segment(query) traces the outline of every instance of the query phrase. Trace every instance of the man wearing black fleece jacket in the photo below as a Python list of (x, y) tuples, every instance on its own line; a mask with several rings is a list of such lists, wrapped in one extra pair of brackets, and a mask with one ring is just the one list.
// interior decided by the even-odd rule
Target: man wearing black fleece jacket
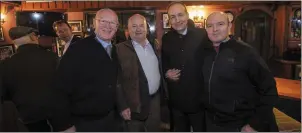
[(272, 74), (263, 60), (252, 47), (245, 43), (241, 42), (229, 37), (228, 34), (231, 28), (231, 25), (226, 14), (221, 12), (213, 12), (207, 19), (206, 29), (209, 38), (212, 42), (212, 45), (202, 47), (196, 57), (199, 62), (200, 77), (204, 80), (205, 84), (202, 96), (203, 102), (206, 107), (206, 129), (210, 132), (253, 132), (257, 131), (264, 132), (272, 131), (276, 132), (278, 129), (273, 112), (274, 105), (278, 98), (276, 83)]

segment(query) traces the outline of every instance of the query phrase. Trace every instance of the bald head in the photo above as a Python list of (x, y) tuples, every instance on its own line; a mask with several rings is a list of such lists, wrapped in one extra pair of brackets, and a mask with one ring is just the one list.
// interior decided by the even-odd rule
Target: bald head
[(117, 30), (118, 24), (118, 17), (116, 13), (112, 10), (108, 8), (107, 8), (99, 10), (96, 14), (95, 21), (95, 30), (96, 36), (104, 41), (109, 42), (111, 41), (115, 34)]
[(218, 46), (222, 42), (229, 39), (228, 35), (230, 31), (232, 25), (229, 21), (228, 17), (225, 13), (221, 12), (213, 12), (207, 17), (206, 26), (206, 30), (208, 34), (209, 39), (213, 42), (213, 45)]
[(95, 17), (96, 19), (99, 18), (100, 19), (104, 14), (107, 15), (108, 14), (113, 16), (117, 18), (118, 20), (117, 14), (112, 10), (108, 8), (103, 8), (105, 9), (102, 9), (98, 11), (97, 12)]
[(128, 28), (130, 23), (131, 24), (133, 20), (140, 19), (141, 19), (145, 22), (143, 23), (146, 23), (146, 18), (143, 16), (139, 14), (135, 14), (131, 16), (128, 20)]
[(129, 18), (128, 21), (128, 28), (129, 34), (132, 40), (133, 40), (139, 43), (140, 44), (145, 45), (147, 32), (147, 23), (145, 17), (139, 14), (135, 14)]
[(215, 18), (219, 18), (219, 20), (222, 20), (228, 22), (228, 17), (226, 13), (222, 12), (214, 12), (210, 14), (207, 18), (207, 20)]

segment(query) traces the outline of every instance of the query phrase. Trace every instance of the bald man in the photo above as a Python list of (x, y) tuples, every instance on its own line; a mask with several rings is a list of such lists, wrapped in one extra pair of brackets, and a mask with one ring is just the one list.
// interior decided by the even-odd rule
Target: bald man
[(117, 89), (118, 106), (120, 113), (122, 117), (126, 122), (126, 131), (131, 132), (160, 132), (160, 94), (163, 94), (162, 81), (158, 55), (155, 48), (155, 45), (149, 42), (147, 38), (147, 25), (145, 17), (139, 14), (135, 14), (128, 19), (128, 28), (131, 40), (121, 43), (116, 45), (116, 51), (120, 66), (118, 74), (119, 80), (120, 81)]
[(118, 24), (118, 18), (116, 13), (110, 9), (102, 9), (97, 12), (95, 19), (95, 34), (76, 42), (68, 48), (61, 61), (57, 71), (55, 81), (53, 86), (57, 93), (54, 118), (53, 119), (53, 125), (56, 131), (61, 131), (94, 132), (102, 132), (117, 131), (115, 119), (116, 94), (117, 72), (117, 63), (116, 59), (111, 41), (117, 30)]
[(205, 84), (203, 95), (204, 104), (206, 105), (206, 130), (212, 132), (217, 132), (221, 131), (226, 132), (247, 132), (262, 131), (260, 132), (278, 131), (278, 129), (273, 112), (273, 108), (278, 98), (276, 83), (272, 74), (263, 60), (255, 49), (249, 45), (228, 36), (232, 25), (228, 20), (227, 14), (220, 12), (214, 12), (208, 16), (206, 24), (206, 29), (209, 38), (212, 42), (212, 46), (205, 47), (202, 51), (199, 51), (200, 55), (198, 57), (203, 65), (200, 66), (202, 71)]

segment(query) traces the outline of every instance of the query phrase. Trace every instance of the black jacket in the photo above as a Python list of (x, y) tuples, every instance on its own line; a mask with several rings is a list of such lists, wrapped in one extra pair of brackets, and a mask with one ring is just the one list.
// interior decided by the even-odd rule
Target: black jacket
[(217, 54), (212, 45), (201, 49), (196, 57), (200, 64), (199, 70), (203, 72), (199, 72), (204, 79), (205, 85), (202, 97), (209, 113), (213, 115), (213, 119), (217, 125), (236, 127), (241, 127), (247, 124), (249, 124), (258, 131), (278, 131), (273, 112), (274, 105), (278, 98), (276, 83), (272, 74), (263, 60), (253, 48), (247, 44), (231, 38), (229, 41), (220, 44), (219, 52)]
[[(57, 102), (54, 109), (53, 124), (55, 131), (62, 131), (75, 124), (76, 128), (78, 122), (84, 120), (99, 120), (108, 115), (108, 113), (114, 109), (116, 105), (116, 99), (115, 95), (116, 91), (117, 73), (117, 62), (115, 57), (111, 60), (101, 43), (96, 40), (95, 36), (90, 36), (86, 38), (78, 41), (71, 45), (62, 58), (55, 77), (54, 87), (57, 91), (57, 96), (55, 99)], [(89, 130), (94, 131), (94, 128)]]
[(34, 122), (45, 119), (49, 117), (51, 102), (51, 98), (55, 96), (52, 95), (52, 91), (51, 84), (56, 67), (57, 63), (57, 56), (52, 52), (46, 50), (38, 45), (34, 44), (26, 44), (21, 46), (17, 49), (17, 53), (8, 59), (3, 62), (3, 83), (4, 91), (6, 99), (13, 101), (17, 108), (21, 119), (26, 123)]
[(175, 108), (181, 111), (191, 113), (199, 111), (203, 108), (200, 107), (200, 101), (201, 89), (203, 85), (203, 82), (198, 80), (196, 76), (196, 61), (194, 60), (194, 56), (198, 47), (207, 43), (209, 43), (207, 37), (205, 29), (194, 28), (188, 27), (186, 35), (181, 35), (174, 30), (170, 31), (163, 36), (162, 41), (162, 54), (161, 52), (162, 57), (163, 73), (166, 74), (167, 70), (175, 68), (181, 70), (181, 75), (179, 80), (175, 82), (168, 79), (166, 79), (168, 88), (169, 98), (170, 105)]

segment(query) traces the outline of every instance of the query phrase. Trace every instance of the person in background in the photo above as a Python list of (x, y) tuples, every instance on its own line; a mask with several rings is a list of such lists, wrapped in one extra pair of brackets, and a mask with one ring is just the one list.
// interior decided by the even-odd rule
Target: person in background
[(162, 82), (161, 71), (158, 57), (155, 48), (154, 44), (150, 42), (147, 38), (147, 23), (145, 17), (139, 14), (135, 14), (128, 19), (128, 27), (131, 39), (131, 40), (121, 43), (116, 45), (117, 56), (119, 61), (120, 66), (119, 73), (119, 82), (117, 90), (118, 103), (118, 107), (121, 115), (126, 122), (126, 126), (129, 132), (140, 132), (144, 131), (151, 132), (159, 132), (161, 120), (160, 115), (160, 102), (161, 94), (165, 94), (162, 87), (161, 88)]
[(59, 38), (60, 39), (64, 41), (65, 43), (63, 51), (63, 55), (64, 55), (71, 44), (81, 39), (82, 38), (77, 37), (72, 34), (72, 29), (70, 25), (69, 25), (67, 21), (63, 20), (58, 20), (60, 21), (55, 21), (53, 24), (53, 28), (56, 34)]
[(195, 56), (197, 48), (208, 43), (208, 40), (205, 29), (199, 28), (189, 27), (188, 24), (189, 15), (187, 11), (186, 7), (183, 3), (179, 2), (173, 2), (168, 6), (167, 10), (169, 17), (169, 21), (172, 27), (172, 30), (165, 34), (162, 39), (162, 61), (163, 71), (165, 74), (169, 95), (169, 101), (172, 117), (171, 123), (172, 125), (171, 131), (184, 132), (191, 132), (191, 126), (194, 132), (200, 132), (205, 131), (204, 124), (204, 107), (201, 101), (201, 95), (203, 84), (203, 82), (198, 79), (197, 74)]
[(51, 83), (53, 79), (54, 73), (58, 62), (56, 54), (41, 47), (38, 43), (38, 37), (37, 30), (29, 27), (17, 26), (19, 27), (14, 27), (9, 30), (9, 35), (17, 49), (17, 52), (8, 59), (3, 62), (2, 70), (2, 74), (3, 88), (1, 91), (6, 93), (4, 95), (5, 99), (12, 100), (16, 107), (19, 113), (18, 120), (24, 124), (30, 132), (49, 132), (53, 130), (49, 122), (49, 118), (51, 117), (51, 107), (54, 101), (50, 100), (56, 95), (52, 95), (53, 88), (51, 88)]
[(206, 24), (206, 30), (213, 45), (209, 45), (200, 49), (196, 58), (200, 64), (197, 70), (202, 70), (202, 74), (200, 77), (204, 78), (205, 86), (203, 92), (202, 91), (203, 102), (206, 106), (206, 127), (207, 131), (212, 132), (278, 132), (278, 129), (273, 111), (273, 107), (278, 100), (278, 96), (275, 79), (264, 61), (254, 48), (247, 44), (234, 38), (230, 38), (228, 35), (231, 29), (232, 24), (230, 23), (226, 14), (222, 12), (213, 12), (208, 16)]
[(116, 113), (116, 95), (117, 73), (117, 69), (118, 67), (115, 55), (115, 46), (111, 44), (112, 39), (116, 33), (119, 23), (117, 15), (113, 10), (106, 8), (97, 11), (95, 19), (95, 34), (78, 41), (71, 45), (68, 50), (62, 58), (56, 73), (55, 81), (53, 86), (56, 91), (56, 95), (55, 99), (57, 102), (54, 106), (52, 121), (55, 131), (88, 132), (102, 132), (117, 131)]

